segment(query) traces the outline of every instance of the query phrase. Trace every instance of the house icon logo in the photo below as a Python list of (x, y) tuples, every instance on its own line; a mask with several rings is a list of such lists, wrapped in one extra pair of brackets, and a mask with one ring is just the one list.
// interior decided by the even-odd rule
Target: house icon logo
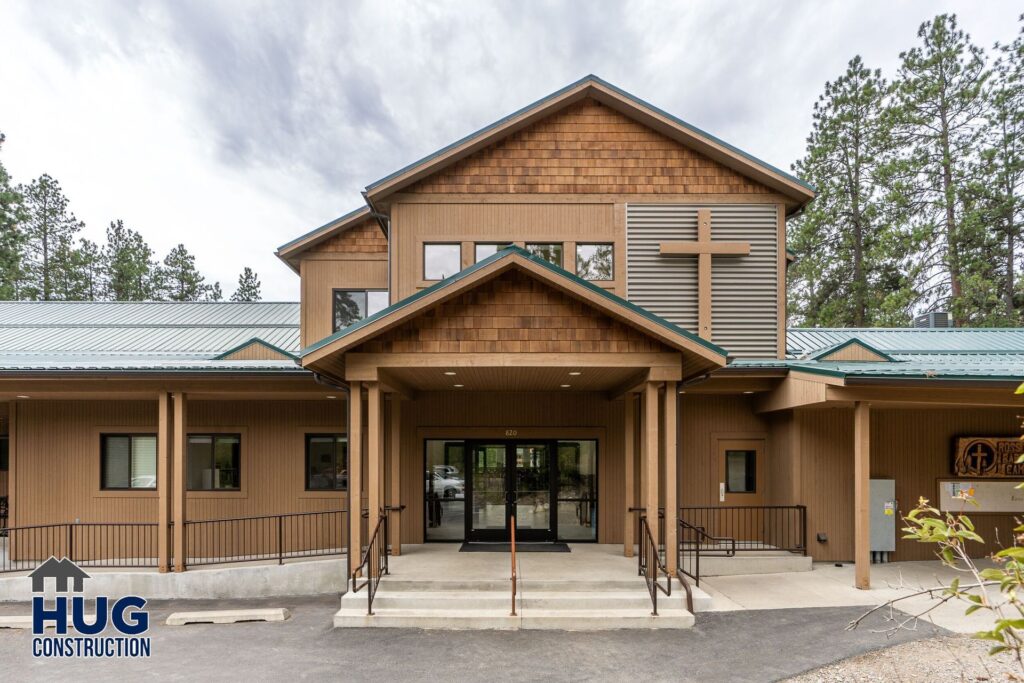
[[(87, 614), (83, 583), (92, 577), (70, 559), (51, 556), (29, 574), (34, 595), (32, 599), (32, 654), (38, 658), (104, 658), (149, 657), (151, 652), (151, 639), (145, 635), (149, 628), (149, 614), (145, 609), (147, 602), (143, 597), (130, 595), (113, 600), (103, 595), (95, 597), (94, 614)], [(52, 606), (48, 606), (45, 594), (50, 578), (56, 591)], [(110, 627), (115, 635), (107, 635)], [(52, 635), (46, 632), (48, 628), (53, 629)]]
[(78, 593), (83, 592), (83, 580), (91, 577), (68, 558), (63, 558), (59, 560), (52, 556), (28, 575), (32, 580), (32, 593), (44, 593), (46, 579), (51, 578), (55, 580), (56, 592), (69, 592), (69, 581), (73, 586), (72, 591)]

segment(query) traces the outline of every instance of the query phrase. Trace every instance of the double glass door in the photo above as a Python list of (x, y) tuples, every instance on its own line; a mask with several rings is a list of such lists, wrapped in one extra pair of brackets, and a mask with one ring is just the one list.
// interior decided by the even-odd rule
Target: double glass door
[(553, 462), (555, 442), (542, 441), (471, 441), (467, 443), (468, 466), (469, 472), (466, 495), (470, 503), (466, 508), (466, 539), (470, 541), (509, 541), (513, 514), (519, 541), (553, 541), (557, 535), (557, 516), (553, 511), (554, 492), (556, 487), (556, 469)]

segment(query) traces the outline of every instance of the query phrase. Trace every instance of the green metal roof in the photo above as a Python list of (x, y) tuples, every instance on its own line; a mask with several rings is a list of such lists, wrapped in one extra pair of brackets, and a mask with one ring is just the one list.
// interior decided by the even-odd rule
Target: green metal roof
[(819, 360), (826, 356), (830, 355), (852, 345), (858, 345), (882, 357), (883, 360), (890, 361), (895, 361), (893, 357), (865, 342), (858, 337), (851, 336), (846, 340), (821, 349), (818, 349), (806, 355), (806, 357), (812, 360)]
[[(737, 359), (731, 365), (738, 368), (783, 368), (840, 378), (927, 379), (978, 381), (1024, 381), (1024, 328), (792, 328), (787, 331), (788, 358), (782, 360)], [(892, 359), (888, 361), (821, 361), (815, 359), (856, 341)]]
[(293, 360), (247, 361), (225, 360), (221, 357), (255, 340), (293, 357), (299, 346), (299, 304), (287, 302), (0, 302), (0, 372), (60, 371), (65, 372), (263, 372), (300, 371)]
[(466, 268), (461, 271), (382, 310), (312, 344), (298, 354), (303, 357), (377, 321), (401, 310), (432, 293), (453, 287), (468, 276), (500, 260), (518, 255), (540, 265), (556, 275), (577, 284), (602, 297), (615, 306), (625, 308), (664, 328), (668, 331), (706, 348), (726, 359), (729, 354), (726, 350), (672, 323), (629, 301), (516, 246), (510, 246)]

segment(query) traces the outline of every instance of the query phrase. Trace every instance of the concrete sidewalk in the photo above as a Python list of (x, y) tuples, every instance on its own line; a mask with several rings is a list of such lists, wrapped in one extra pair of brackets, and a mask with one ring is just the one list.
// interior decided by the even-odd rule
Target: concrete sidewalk
[[(963, 584), (974, 583), (971, 576), (944, 567), (937, 561), (901, 562), (871, 566), (872, 585), (870, 590), (854, 589), (854, 566), (848, 563), (838, 568), (832, 563), (815, 563), (811, 572), (713, 577), (701, 580), (701, 587), (713, 597), (711, 611), (761, 610), (822, 607), (861, 606), (864, 612), (869, 607), (924, 589), (948, 583), (958, 575)], [(971, 633), (991, 627), (993, 619), (990, 613), (980, 611), (965, 617), (966, 603), (952, 600), (933, 611), (928, 618), (941, 628), (960, 633)], [(903, 612), (916, 613), (927, 608), (932, 602), (926, 596), (902, 601), (896, 605)], [(990, 561), (978, 562), (983, 567), (992, 566)], [(993, 591), (989, 594), (995, 599), (999, 592)]]
[[(329, 626), (338, 603), (336, 596), (253, 600), (150, 602), (152, 658), (136, 660), (35, 660), (31, 655), (29, 631), (0, 631), (0, 667), (11, 680), (70, 678), (90, 680), (112, 677), (142, 676), (181, 680), (213, 679), (236, 680), (472, 681), (596, 680), (693, 681), (774, 681), (864, 652), (944, 632), (927, 627), (915, 633), (903, 632), (891, 640), (872, 630), (879, 622), (854, 632), (844, 631), (845, 624), (859, 612), (859, 608), (765, 610), (701, 614), (695, 627), (684, 631), (529, 632), (339, 629)], [(211, 609), (285, 607), (293, 613), (287, 622), (167, 627), (162, 624), (170, 612)], [(27, 607), (23, 604), (0, 605), (0, 614), (23, 613)]]

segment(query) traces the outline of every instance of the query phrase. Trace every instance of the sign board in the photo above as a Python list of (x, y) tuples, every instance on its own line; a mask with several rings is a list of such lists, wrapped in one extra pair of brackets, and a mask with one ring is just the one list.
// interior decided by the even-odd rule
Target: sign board
[[(1024, 491), (1016, 488), (1023, 480), (994, 479), (990, 480), (959, 481), (945, 480), (939, 482), (939, 510), (957, 512), (963, 510), (968, 516), (979, 512), (990, 513), (1024, 513)], [(961, 499), (961, 495), (971, 496), (978, 504), (970, 504)]]
[(1024, 463), (1016, 463), (1017, 459), (1024, 454), (1024, 442), (1017, 437), (961, 437), (956, 439), (952, 472), (954, 476), (992, 478), (1024, 478)]

